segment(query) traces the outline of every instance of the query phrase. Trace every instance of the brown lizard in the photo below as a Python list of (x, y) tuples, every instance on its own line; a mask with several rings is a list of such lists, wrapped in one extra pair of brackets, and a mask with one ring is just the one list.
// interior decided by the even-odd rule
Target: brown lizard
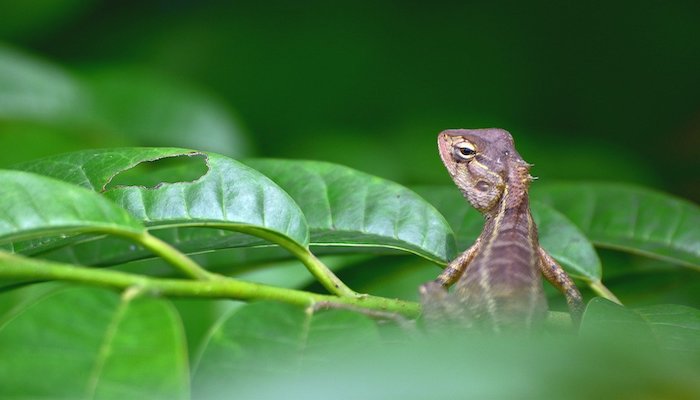
[[(537, 230), (529, 208), (528, 187), (533, 178), (529, 174), (530, 164), (526, 163), (515, 149), (512, 137), (506, 130), (494, 129), (465, 129), (445, 130), (438, 135), (438, 144), (440, 156), (451, 177), (471, 205), (484, 215), (485, 223), (482, 232), (473, 245), (450, 263), (437, 279), (421, 286), (424, 315), (427, 319), (459, 321), (468, 326), (481, 326), (497, 332), (505, 329), (529, 328), (545, 318), (547, 306), (540, 273), (565, 295), (573, 320), (578, 322), (583, 306), (581, 294), (569, 276), (553, 258), (539, 246)], [(456, 282), (454, 293), (448, 293), (447, 288)]]

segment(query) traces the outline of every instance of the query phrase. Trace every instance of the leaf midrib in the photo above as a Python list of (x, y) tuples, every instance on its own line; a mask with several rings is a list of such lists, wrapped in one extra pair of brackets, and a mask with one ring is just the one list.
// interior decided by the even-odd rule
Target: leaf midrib
[(94, 399), (105, 365), (112, 352), (112, 345), (119, 327), (125, 316), (128, 308), (132, 301), (132, 297), (128, 297), (126, 294), (121, 297), (121, 300), (110, 321), (105, 332), (97, 353), (95, 360), (91, 369), (92, 372), (86, 384), (85, 397), (88, 399)]

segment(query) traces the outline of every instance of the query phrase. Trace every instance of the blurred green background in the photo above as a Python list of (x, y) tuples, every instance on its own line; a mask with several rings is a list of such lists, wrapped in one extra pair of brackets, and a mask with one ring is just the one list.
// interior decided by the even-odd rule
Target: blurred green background
[(511, 131), (524, 158), (535, 165), (532, 173), (548, 181), (585, 179), (635, 182), (700, 201), (700, 1), (533, 2), (451, 1), (195, 1), (0, 0), (0, 166), (39, 156), (78, 148), (123, 145), (176, 145), (216, 151), (230, 155), (320, 159), (340, 163), (407, 184), (449, 182), (436, 154), (435, 135), (444, 128), (500, 126)]

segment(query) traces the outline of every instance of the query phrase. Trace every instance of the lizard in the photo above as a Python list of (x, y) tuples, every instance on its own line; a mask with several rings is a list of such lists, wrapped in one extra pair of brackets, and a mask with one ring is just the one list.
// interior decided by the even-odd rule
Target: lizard
[[(579, 321), (583, 307), (582, 297), (574, 282), (558, 263), (539, 245), (537, 229), (529, 207), (528, 189), (533, 178), (529, 172), (531, 165), (524, 161), (515, 148), (511, 134), (504, 129), (491, 128), (487, 129), (449, 129), (438, 134), (438, 147), (441, 160), (458, 188), (471, 205), (484, 215), (483, 231), (471, 247), (452, 260), (436, 279), (421, 286), (420, 291), (425, 319), (458, 321), (467, 326), (479, 326), (497, 332), (512, 329), (529, 329), (545, 318), (548, 307), (542, 284), (542, 275), (554, 286), (565, 295), (574, 323)], [(454, 284), (454, 292), (446, 290)]]

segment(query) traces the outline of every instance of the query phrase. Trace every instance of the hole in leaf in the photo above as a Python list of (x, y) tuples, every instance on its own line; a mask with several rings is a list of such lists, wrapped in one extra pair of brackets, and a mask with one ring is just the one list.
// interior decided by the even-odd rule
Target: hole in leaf
[(152, 161), (144, 161), (129, 169), (119, 173), (110, 181), (106, 187), (106, 191), (121, 186), (141, 186), (149, 188), (155, 188), (162, 184), (168, 183), (187, 182), (192, 182), (200, 178), (208, 172), (208, 166), (206, 162), (206, 156), (202, 154), (184, 154), (176, 156), (163, 158)]

